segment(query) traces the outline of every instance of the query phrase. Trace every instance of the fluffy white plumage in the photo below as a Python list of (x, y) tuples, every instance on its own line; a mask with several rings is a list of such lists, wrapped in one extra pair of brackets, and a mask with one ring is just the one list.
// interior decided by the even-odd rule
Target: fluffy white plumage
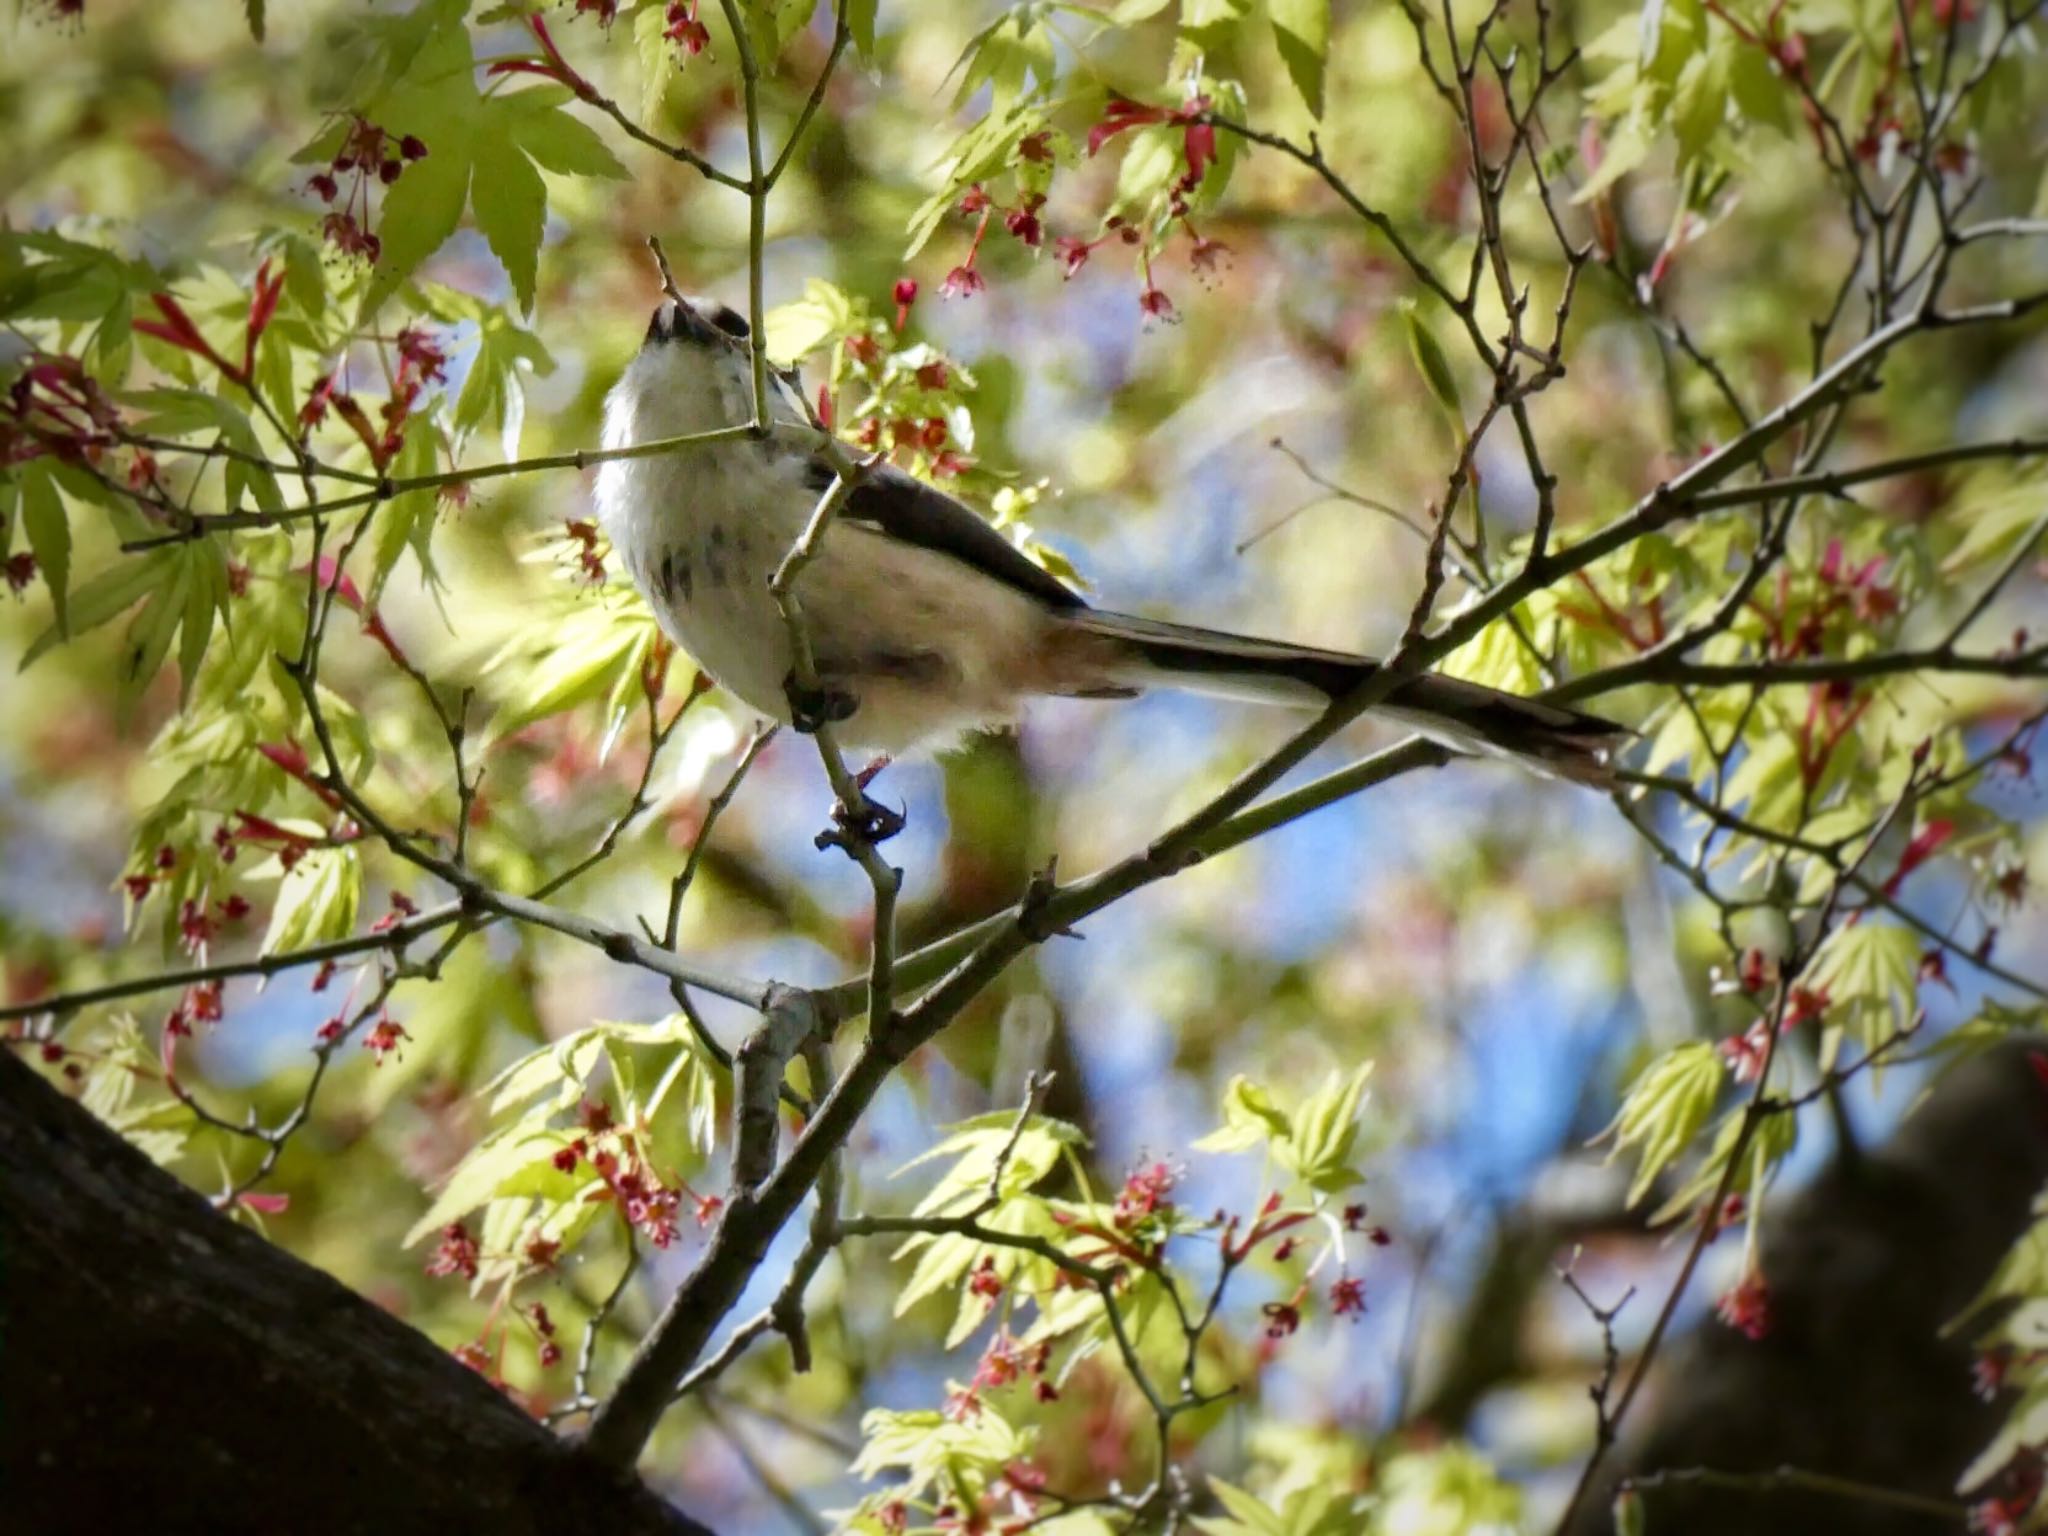
[[(829, 694), (853, 711), (842, 732), (851, 744), (892, 756), (947, 745), (968, 731), (1010, 721), (1027, 695), (1128, 696), (1159, 684), (1266, 702), (1316, 706), (1354, 691), (1380, 670), (1374, 659), (1093, 610), (1015, 550), (967, 507), (886, 467), (862, 480), (801, 575), (799, 591), (820, 678)], [(790, 721), (788, 630), (767, 584), (806, 526), (831, 475), (801, 444), (774, 433), (603, 464), (596, 484), (597, 507), (606, 531), (670, 637), (732, 694), (767, 717)], [(614, 449), (745, 424), (753, 419), (746, 322), (724, 306), (671, 301), (657, 311), (643, 347), (607, 398), (604, 446)], [(1451, 678), (1427, 675), (1404, 680), (1378, 708), (1459, 749), (1508, 756), (1544, 772), (1600, 784), (1621, 728), (1598, 718)], [(771, 394), (779, 421), (804, 426), (803, 407), (777, 379)]]
[[(845, 518), (829, 526), (818, 555), (802, 574), (800, 594), (821, 671), (843, 675), (859, 697), (859, 709), (843, 733), (859, 748), (898, 757), (916, 749), (945, 747), (967, 732), (1013, 719), (1020, 691), (1019, 662), (1039, 650), (1049, 621), (1040, 603), (973, 569)], [(669, 636), (728, 691), (763, 715), (788, 723), (791, 713), (784, 685), (792, 664), (785, 624), (768, 590), (768, 579), (806, 526), (820, 493), (805, 483), (805, 456), (783, 443), (748, 439), (654, 457), (608, 461), (598, 471), (596, 498), (601, 523)], [(603, 444), (612, 448), (745, 423), (752, 418), (751, 373), (745, 349), (685, 338), (646, 344), (607, 398)], [(800, 426), (803, 416), (778, 388), (771, 391), (781, 419)]]

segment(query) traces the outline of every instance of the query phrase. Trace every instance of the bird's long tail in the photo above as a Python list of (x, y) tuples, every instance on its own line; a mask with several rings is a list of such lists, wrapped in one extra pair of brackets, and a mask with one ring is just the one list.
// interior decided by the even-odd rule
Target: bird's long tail
[[(1349, 694), (1381, 670), (1376, 659), (1090, 609), (1064, 621), (1108, 648), (1107, 682), (1124, 687), (1172, 686), (1223, 697), (1317, 707)], [(1627, 728), (1599, 717), (1446, 676), (1425, 673), (1402, 682), (1374, 712), (1403, 721), (1455, 750), (1510, 757), (1543, 774), (1604, 787), (1612, 782), (1611, 753), (1632, 734)]]

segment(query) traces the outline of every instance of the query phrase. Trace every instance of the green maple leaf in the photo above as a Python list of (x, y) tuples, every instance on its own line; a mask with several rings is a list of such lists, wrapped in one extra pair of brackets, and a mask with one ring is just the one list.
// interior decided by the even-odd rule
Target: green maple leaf
[(363, 295), (364, 315), (369, 316), (456, 232), (467, 209), (506, 272), (523, 312), (532, 310), (546, 211), (546, 189), (541, 173), (622, 179), (626, 172), (595, 133), (564, 110), (571, 93), (558, 87), (486, 93), (478, 89), (470, 37), (459, 21), (431, 32), (405, 74), (365, 108), (365, 116), (395, 136), (415, 136), (426, 148), (425, 156), (409, 162), (385, 195), (376, 230), (383, 245), (373, 279)]

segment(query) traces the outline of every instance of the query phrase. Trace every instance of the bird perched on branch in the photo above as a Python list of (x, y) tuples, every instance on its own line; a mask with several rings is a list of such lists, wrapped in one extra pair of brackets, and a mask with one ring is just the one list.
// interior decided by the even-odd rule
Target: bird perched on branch
[[(843, 721), (848, 742), (893, 757), (1013, 720), (1028, 695), (1124, 699), (1161, 685), (1262, 702), (1322, 707), (1353, 692), (1381, 670), (1375, 659), (1096, 610), (959, 501), (886, 464), (857, 478), (796, 585), (820, 687), (797, 687), (789, 631), (769, 582), (838, 476), (829, 458), (799, 429), (603, 464), (595, 488), (601, 522), (667, 634), (726, 689), (759, 713), (803, 728)], [(614, 449), (750, 423), (755, 415), (748, 321), (716, 301), (672, 298), (656, 308), (642, 348), (607, 398), (604, 447)], [(1626, 729), (1597, 717), (1445, 676), (1424, 674), (1401, 681), (1375, 709), (1457, 750), (1508, 756), (1544, 773), (1587, 783), (1607, 783), (1610, 753)], [(771, 374), (769, 396), (777, 421), (802, 430), (808, 415), (789, 383)]]

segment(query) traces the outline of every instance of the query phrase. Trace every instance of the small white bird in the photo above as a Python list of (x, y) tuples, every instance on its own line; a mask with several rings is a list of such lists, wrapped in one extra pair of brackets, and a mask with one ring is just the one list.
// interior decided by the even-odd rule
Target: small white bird
[[(962, 503), (892, 467), (877, 466), (856, 484), (797, 584), (825, 697), (793, 701), (791, 649), (769, 581), (835, 477), (825, 458), (780, 435), (602, 464), (595, 491), (601, 522), (667, 634), (723, 687), (752, 708), (779, 721), (844, 720), (849, 743), (892, 757), (1013, 720), (1027, 695), (1123, 699), (1160, 685), (1235, 698), (1320, 707), (1360, 686), (1379, 669), (1374, 659), (1094, 610)], [(615, 448), (746, 423), (753, 418), (747, 321), (715, 301), (669, 301), (657, 308), (640, 351), (607, 398), (604, 447)], [(1627, 730), (1606, 720), (1448, 677), (1423, 674), (1401, 684), (1377, 710), (1460, 750), (1511, 756), (1544, 773), (1596, 784), (1608, 782), (1608, 755)], [(806, 425), (802, 405), (779, 378), (770, 390), (778, 420)]]

